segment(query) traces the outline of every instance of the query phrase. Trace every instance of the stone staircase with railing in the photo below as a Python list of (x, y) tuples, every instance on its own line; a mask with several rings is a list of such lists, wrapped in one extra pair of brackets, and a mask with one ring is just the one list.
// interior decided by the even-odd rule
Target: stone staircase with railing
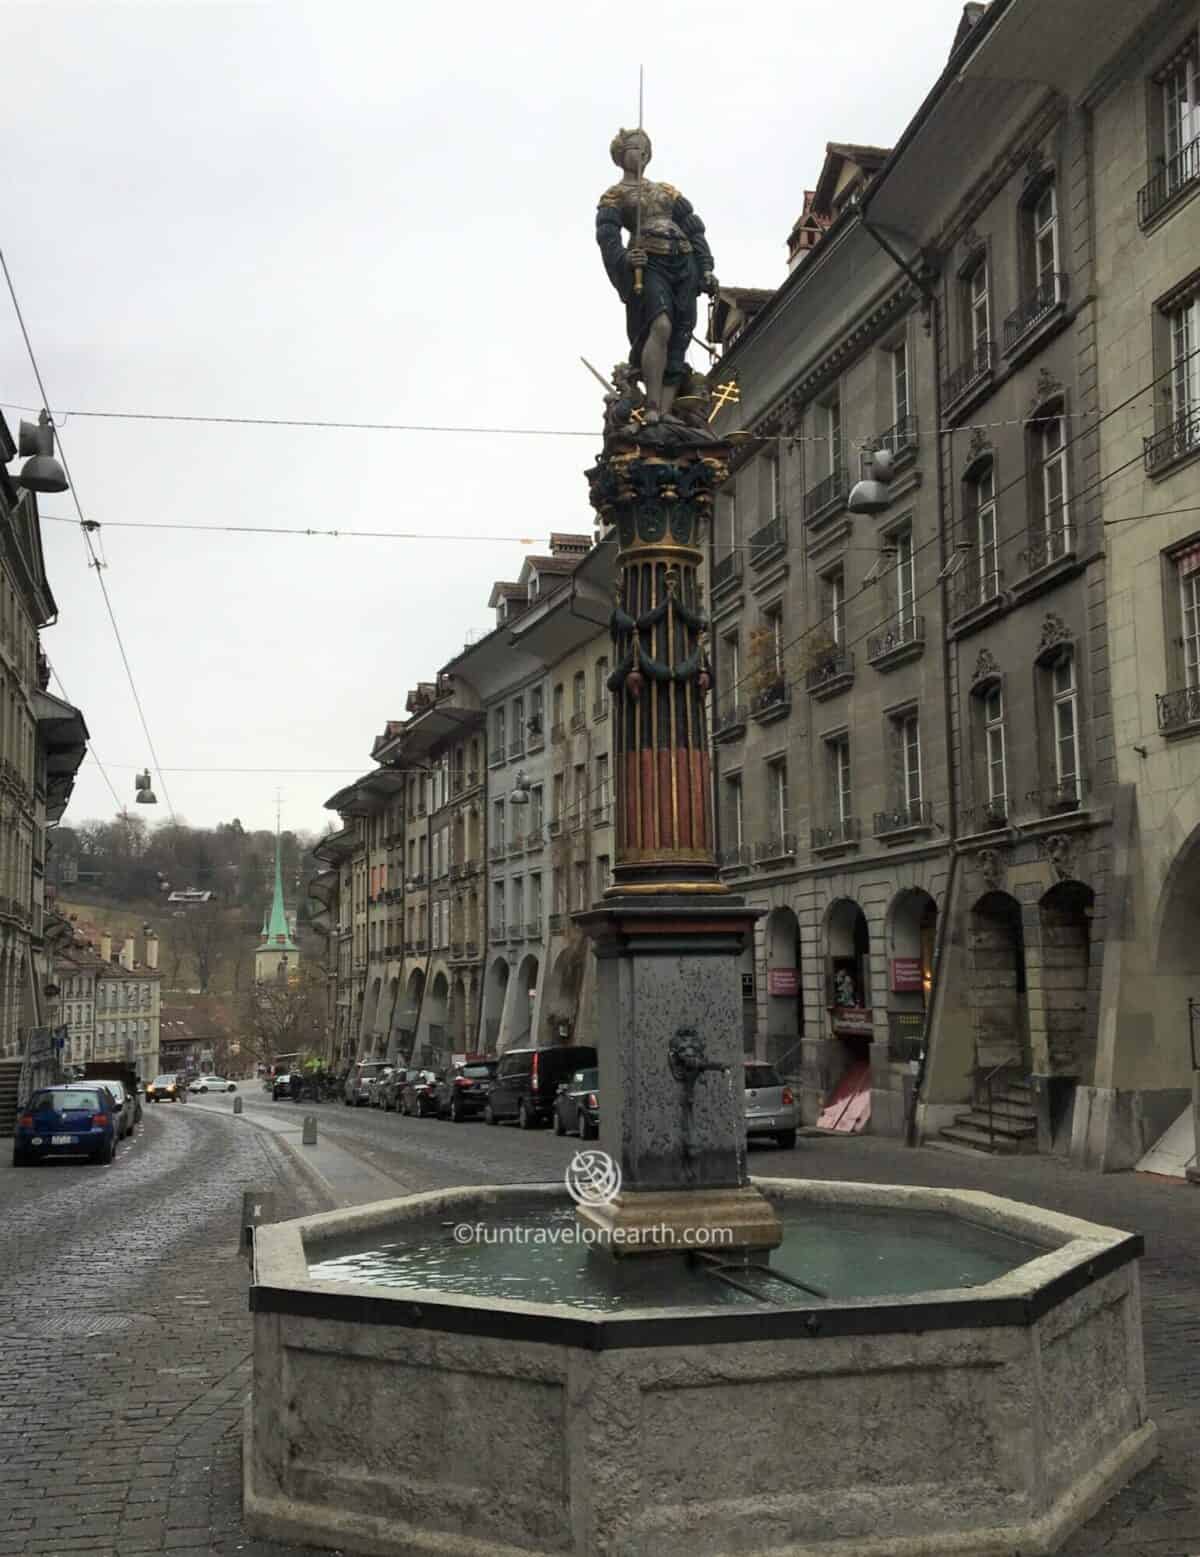
[(0, 1060), (0, 1138), (14, 1136), (17, 1112), (19, 1084), (22, 1066), (20, 1060)]
[(958, 1146), (966, 1146), (986, 1153), (1003, 1154), (1031, 1153), (1037, 1151), (1037, 1116), (1033, 1090), (1028, 1080), (1014, 1073), (997, 1077), (992, 1089), (990, 1111), (987, 1092), (982, 1089), (973, 1107), (957, 1116), (953, 1124), (939, 1131), (941, 1139)]

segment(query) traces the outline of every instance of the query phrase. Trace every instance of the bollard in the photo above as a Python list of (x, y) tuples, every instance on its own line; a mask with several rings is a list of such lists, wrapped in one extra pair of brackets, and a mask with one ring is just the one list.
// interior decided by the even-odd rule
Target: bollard
[(254, 1231), (257, 1226), (272, 1222), (275, 1218), (275, 1200), (273, 1191), (245, 1190), (243, 1194), (240, 1247), (248, 1254), (252, 1252)]
[(233, 1103), (233, 1112), (236, 1116), (243, 1113), (243, 1100), (241, 1096), (235, 1096)]
[(317, 1120), (315, 1115), (305, 1115), (303, 1123), (302, 1144), (308, 1146), (315, 1146), (317, 1142)]

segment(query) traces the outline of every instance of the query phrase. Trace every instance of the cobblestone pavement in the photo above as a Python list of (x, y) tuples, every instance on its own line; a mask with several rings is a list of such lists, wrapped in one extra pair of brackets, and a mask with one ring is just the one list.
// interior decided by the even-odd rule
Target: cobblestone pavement
[[(240, 1410), (250, 1381), (245, 1265), (234, 1253), (242, 1187), (275, 1188), (280, 1216), (321, 1209), (317, 1194), (267, 1133), (220, 1116), (224, 1107), (147, 1109), (146, 1131), (109, 1169), (64, 1165), (15, 1172), (0, 1160), (0, 1553), (245, 1553), (249, 1557), (290, 1557), (295, 1549), (248, 1541), (240, 1529)], [(753, 1149), (752, 1172), (986, 1189), (1146, 1235), (1143, 1287), (1151, 1411), (1161, 1431), (1161, 1457), (1063, 1549), (1065, 1557), (1200, 1557), (1200, 1191), (1131, 1175), (1096, 1177), (1043, 1158), (989, 1159), (925, 1149), (913, 1152), (884, 1139), (803, 1139), (795, 1152)], [(318, 1111), (323, 1133), (412, 1191), (472, 1181), (543, 1181), (559, 1176), (574, 1146), (549, 1134), (406, 1119), (328, 1104)], [(248, 1114), (278, 1106), (245, 1090)], [(62, 1416), (62, 1400), (73, 1393), (80, 1403)]]
[(242, 1190), (272, 1188), (282, 1215), (298, 1215), (325, 1208), (297, 1176), (285, 1154), (262, 1130), (240, 1129), (180, 1106), (147, 1107), (143, 1126), (110, 1168), (65, 1162), (13, 1170), (6, 1140), (0, 1160), (0, 1554), (77, 1554), (100, 1557), (151, 1552), (286, 1557), (297, 1549), (246, 1541), (240, 1524), (240, 1417), (250, 1380), (246, 1265), (236, 1252)]

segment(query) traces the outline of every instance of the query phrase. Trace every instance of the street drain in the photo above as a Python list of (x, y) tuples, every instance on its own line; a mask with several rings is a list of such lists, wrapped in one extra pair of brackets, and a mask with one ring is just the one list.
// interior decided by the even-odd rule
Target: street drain
[(0, 1331), (17, 1336), (39, 1339), (88, 1339), (122, 1333), (150, 1321), (150, 1316), (138, 1313), (60, 1311), (31, 1312), (27, 1311), (18, 1318), (0, 1322)]

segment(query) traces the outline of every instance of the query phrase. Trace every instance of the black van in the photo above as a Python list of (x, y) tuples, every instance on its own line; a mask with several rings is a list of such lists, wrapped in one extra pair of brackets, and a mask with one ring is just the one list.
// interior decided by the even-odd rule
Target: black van
[(515, 1119), (522, 1128), (528, 1129), (550, 1122), (559, 1085), (566, 1082), (576, 1070), (596, 1067), (598, 1062), (595, 1048), (581, 1045), (556, 1045), (543, 1047), (509, 1050), (501, 1056), (497, 1073), (488, 1095), (483, 1117), (488, 1124)]

